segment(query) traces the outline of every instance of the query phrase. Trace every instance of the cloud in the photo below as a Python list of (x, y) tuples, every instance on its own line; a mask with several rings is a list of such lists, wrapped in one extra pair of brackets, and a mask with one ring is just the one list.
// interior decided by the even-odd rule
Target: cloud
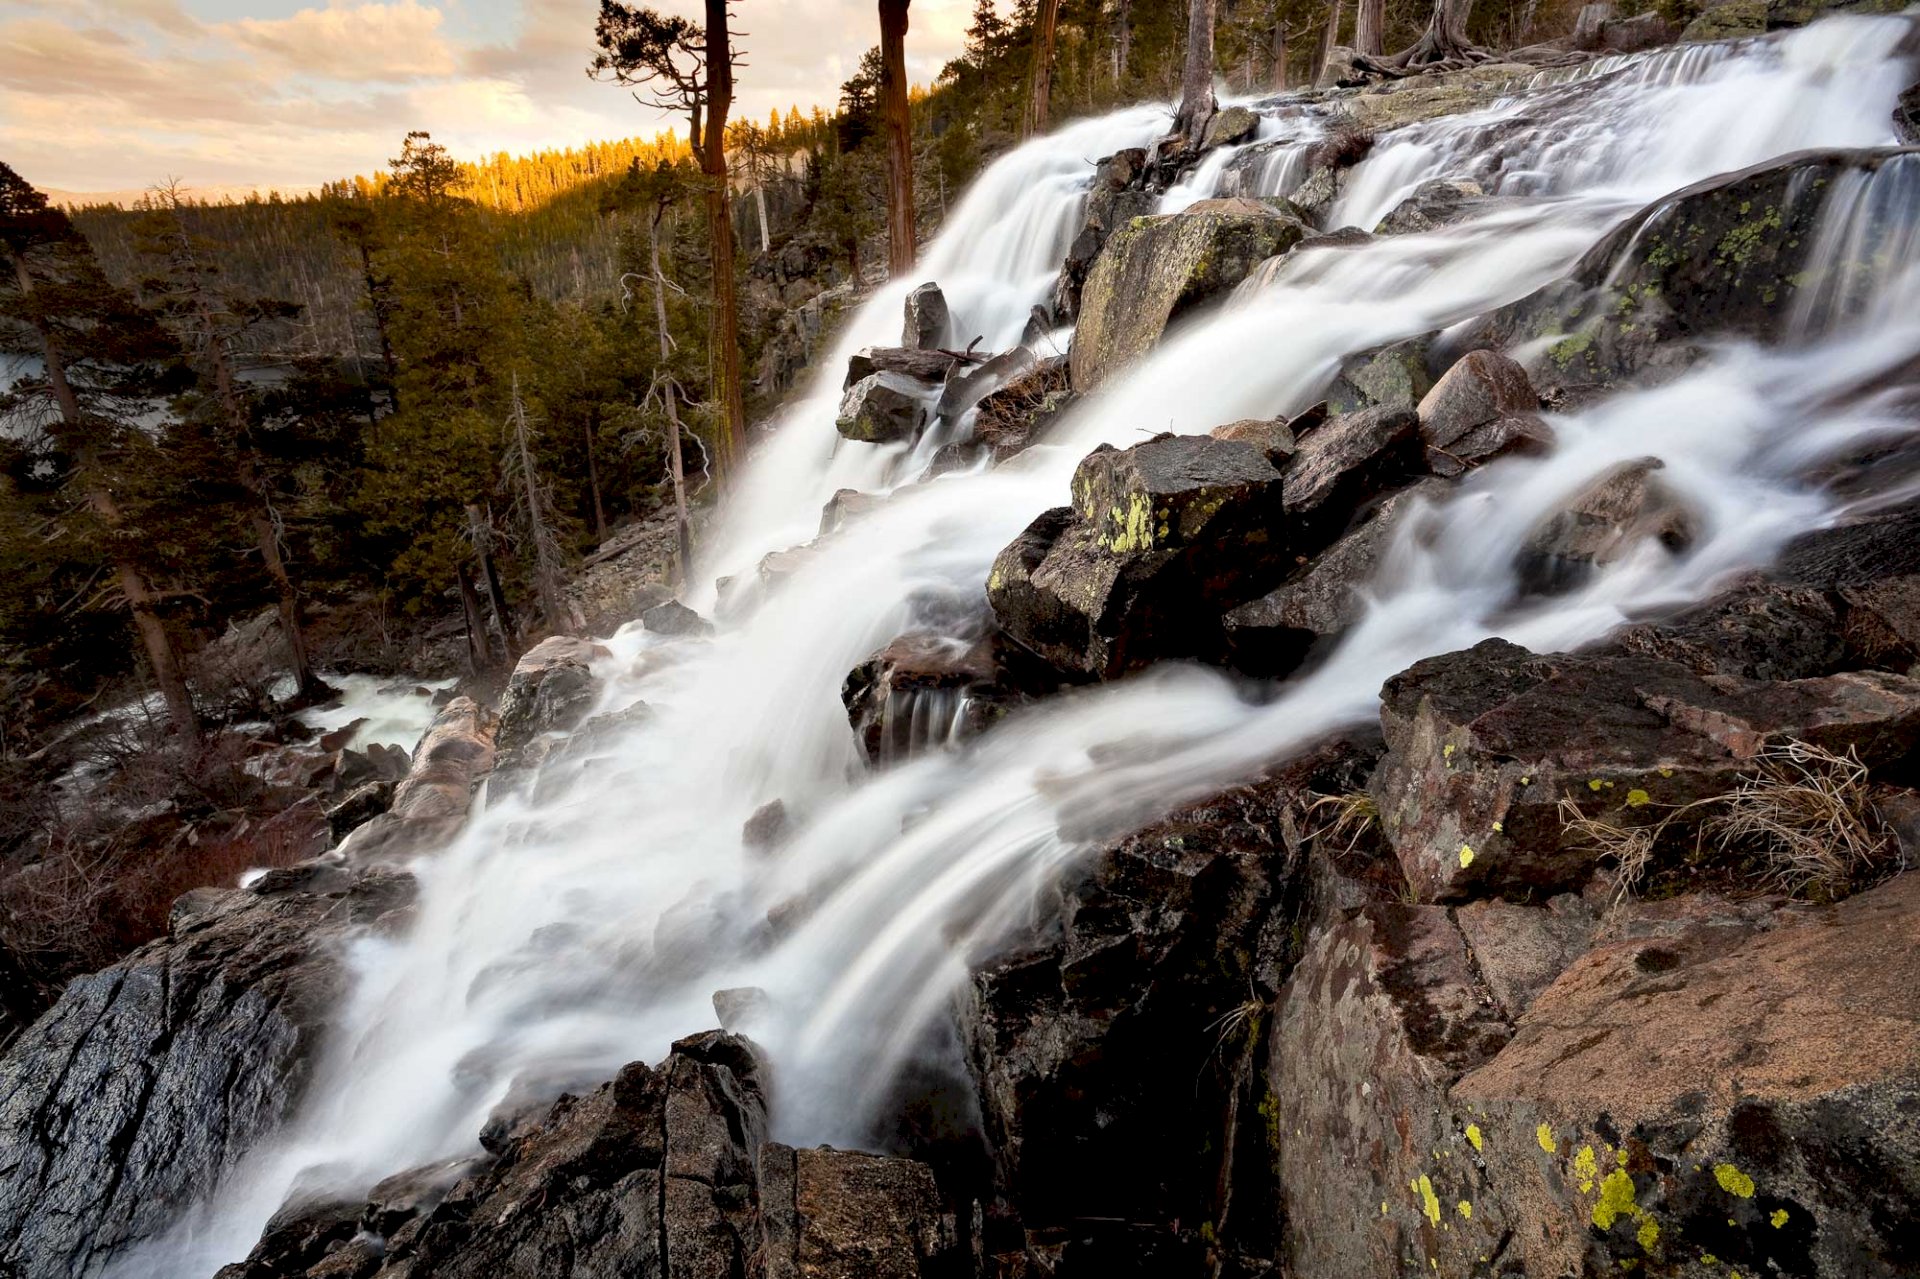
[(324, 8), (307, 8), (281, 19), (243, 18), (215, 29), (237, 46), (275, 58), (290, 69), (309, 76), (349, 82), (386, 81), (445, 76), (457, 69), (456, 55), (439, 31), (445, 16), (441, 9), (409, 0), (388, 3), (339, 4)]

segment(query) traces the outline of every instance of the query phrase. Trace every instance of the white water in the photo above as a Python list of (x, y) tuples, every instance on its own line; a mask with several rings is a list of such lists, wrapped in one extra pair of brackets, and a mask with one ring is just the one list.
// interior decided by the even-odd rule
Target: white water
[[(775, 1061), (775, 1129), (798, 1143), (860, 1141), (876, 1092), (952, 997), (969, 955), (992, 949), (1060, 866), (1170, 804), (1207, 794), (1341, 725), (1373, 715), (1380, 682), (1418, 658), (1501, 634), (1534, 648), (1563, 648), (1601, 635), (1628, 611), (1696, 599), (1729, 571), (1766, 561), (1790, 535), (1835, 517), (1832, 501), (1797, 478), (1811, 462), (1866, 438), (1915, 428), (1894, 403), (1858, 389), (1920, 349), (1920, 296), (1912, 270), (1883, 272), (1866, 321), (1822, 346), (1789, 353), (1733, 348), (1680, 381), (1553, 422), (1559, 443), (1550, 457), (1502, 461), (1473, 474), (1446, 504), (1408, 522), (1370, 589), (1372, 608), (1324, 667), (1260, 700), (1197, 668), (1168, 668), (1024, 711), (963, 750), (940, 750), (869, 776), (858, 762), (837, 692), (846, 670), (905, 629), (965, 630), (992, 558), (1038, 511), (1066, 500), (1067, 477), (1090, 446), (1295, 409), (1314, 399), (1340, 354), (1467, 319), (1556, 277), (1624, 215), (1686, 182), (1810, 145), (1884, 144), (1901, 74), (1885, 65), (1898, 23), (1840, 20), (1672, 77), (1660, 56), (1505, 141), (1514, 170), (1555, 175), (1463, 228), (1302, 255), (1172, 341), (1011, 464), (907, 487), (821, 544), (782, 585), (734, 615), (711, 641), (668, 641), (632, 630), (610, 641), (608, 708), (643, 697), (656, 712), (536, 809), (518, 801), (487, 809), (454, 846), (420, 863), (420, 915), (407, 937), (358, 942), (355, 986), (303, 1115), (214, 1195), (217, 1208), (138, 1261), (138, 1274), (199, 1275), (244, 1252), (290, 1190), (356, 1192), (393, 1171), (472, 1149), (486, 1113), (516, 1079), (584, 1087), (713, 1023), (711, 991), (762, 985), (772, 1011), (750, 1030)], [(856, 320), (812, 395), (761, 450), (706, 560), (712, 574), (749, 572), (765, 552), (809, 540), (833, 491), (896, 485), (901, 451), (840, 443), (831, 425), (842, 360), (860, 344), (893, 341), (905, 288), (938, 278), (967, 332), (1004, 345), (1045, 291), (1074, 226), (1087, 161), (1152, 139), (1166, 114), (1139, 109), (1025, 146), (986, 174), (914, 278), (883, 292)], [(1507, 565), (1526, 533), (1565, 495), (1619, 462), (1652, 454), (1700, 516), (1701, 538), (1683, 560), (1649, 546), (1552, 602), (1518, 601)], [(1388, 142), (1356, 174), (1341, 210), (1362, 226), (1423, 178), (1459, 172), (1499, 109), (1421, 130), (1418, 158)], [(798, 831), (771, 860), (742, 850), (740, 824), (771, 798), (784, 799)], [(812, 904), (802, 923), (776, 936), (766, 912), (801, 896)], [(1588, 130), (1586, 147), (1563, 150), (1572, 129)]]

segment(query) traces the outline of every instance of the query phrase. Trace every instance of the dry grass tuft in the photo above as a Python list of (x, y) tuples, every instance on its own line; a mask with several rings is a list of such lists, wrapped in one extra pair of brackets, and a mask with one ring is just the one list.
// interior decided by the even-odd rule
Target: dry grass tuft
[(1851, 749), (1842, 756), (1804, 742), (1792, 741), (1765, 750), (1756, 758), (1756, 770), (1721, 801), (1725, 809), (1708, 823), (1707, 832), (1724, 851), (1755, 853), (1768, 867), (1766, 882), (1791, 895), (1835, 900), (1874, 880), (1895, 858), (1897, 849), (1871, 801), (1868, 769)]
[(1622, 827), (1584, 815), (1571, 797), (1561, 799), (1559, 806), (1565, 830), (1578, 841), (1575, 847), (1585, 847), (1614, 862), (1612, 903), (1616, 905), (1637, 894), (1651, 864), (1657, 840), (1675, 813), (1657, 823), (1631, 827)]
[(1339, 795), (1319, 795), (1306, 805), (1303, 815), (1312, 823), (1317, 813), (1326, 813), (1309, 831), (1306, 838), (1315, 844), (1322, 840), (1345, 840), (1341, 850), (1343, 854), (1351, 853), (1379, 819), (1379, 809), (1372, 796), (1363, 790)]

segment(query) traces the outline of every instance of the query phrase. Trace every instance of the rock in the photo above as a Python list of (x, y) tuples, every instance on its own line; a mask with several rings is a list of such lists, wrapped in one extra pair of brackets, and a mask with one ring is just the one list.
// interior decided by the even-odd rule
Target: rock
[(1868, 583), (1849, 584), (1838, 589), (1845, 609), (1844, 640), (1849, 657), (1859, 664), (1906, 673), (1920, 663), (1920, 575), (1909, 574)]
[(1265, 1082), (1284, 1223), (1284, 1253), (1299, 1276), (1478, 1275), (1507, 1272), (1477, 1265), (1483, 1257), (1496, 1264), (1505, 1224), (1485, 1210), (1485, 1175), (1448, 1102), (1448, 1089), (1464, 1072), (1494, 1057), (1512, 1033), (1491, 992), (1478, 978), (1464, 938), (1445, 907), (1384, 903), (1367, 906), (1314, 937), (1278, 999)]
[(1350, 46), (1334, 45), (1326, 51), (1320, 72), (1314, 86), (1321, 89), (1364, 85), (1370, 77), (1357, 66), (1358, 52)]
[[(417, 749), (409, 773), (396, 785), (390, 809), (352, 831), (337, 849), (341, 855), (361, 864), (428, 851), (448, 839), (463, 826), (475, 790), (495, 766), (497, 719), (465, 696), (456, 698), (439, 712)], [(538, 699), (529, 697), (529, 707)]]
[(1283, 814), (1294, 790), (1316, 766), (1339, 770), (1322, 757), (1296, 778), (1234, 790), (1180, 811), (1099, 851), (1048, 900), (1035, 938), (977, 971), (960, 1016), (1003, 1200), (1016, 1207), (1027, 1251), (1066, 1256), (1060, 1275), (1206, 1275), (1195, 1235), (1217, 1219), (1221, 1187), (1230, 1187), (1250, 1230), (1257, 1232), (1266, 1143), (1253, 1098), (1240, 1092), (1263, 1036), (1256, 1006), (1280, 979), (1298, 863)]
[(769, 1142), (759, 1153), (765, 1279), (928, 1279), (971, 1271), (953, 1215), (944, 1211), (931, 1168), (914, 1161), (823, 1148), (804, 1151)]
[(1452, 71), (1427, 73), (1387, 82), (1368, 91), (1342, 99), (1341, 106), (1357, 127), (1370, 133), (1379, 133), (1436, 118), (1476, 110), (1511, 95), (1537, 73), (1537, 68), (1514, 62), (1494, 61)]
[(948, 305), (938, 284), (930, 282), (917, 286), (905, 300), (902, 348), (935, 352), (949, 343), (950, 316)]
[(1209, 433), (1213, 439), (1246, 442), (1254, 445), (1277, 467), (1297, 449), (1294, 433), (1284, 419), (1246, 419), (1213, 428)]
[(898, 762), (979, 732), (1004, 713), (1016, 698), (1003, 686), (991, 639), (969, 644), (933, 635), (917, 634), (900, 637), (856, 667), (847, 675), (840, 693), (855, 734), (868, 761), (875, 764)]
[(248, 889), (222, 892), (180, 918), (175, 931), (113, 966), (70, 983), (55, 1006), (15, 1040), (0, 1063), (0, 1271), (24, 1279), (54, 1279), (92, 1271), (170, 1224), (245, 1153), (269, 1135), (298, 1105), (314, 1054), (345, 990), (340, 958), (349, 932), (397, 922), (411, 898), (412, 878), (380, 869), (356, 873), (337, 866), (310, 864), (267, 874)]
[[(1475, 430), (1501, 421), (1536, 414), (1541, 404), (1522, 367), (1498, 352), (1482, 350), (1468, 353), (1450, 367), (1419, 402), (1417, 411), (1429, 463), (1460, 460), (1461, 446)], [(1467, 452), (1479, 447), (1476, 443), (1467, 442)]]
[(1920, 954), (1910, 942), (1920, 924), (1920, 876), (1909, 874), (1798, 923), (1762, 931), (1706, 926), (1652, 944), (1633, 939), (1599, 947), (1575, 964), (1521, 1016), (1512, 1042), (1453, 1087), (1453, 1111), (1481, 1135), (1475, 1154), (1490, 1183), (1473, 1214), (1513, 1234), (1510, 1253), (1528, 1274), (1621, 1272), (1627, 1264), (1662, 1272), (1894, 1277), (1920, 1265), (1920, 1170), (1910, 1155), (1920, 1131)]
[(1704, 8), (1683, 29), (1680, 38), (1683, 42), (1692, 42), (1742, 38), (1764, 34), (1767, 28), (1767, 0), (1725, 0)]
[(1640, 623), (1617, 630), (1607, 641), (1604, 649), (1672, 661), (1702, 675), (1715, 674), (1754, 680), (1794, 680), (1824, 676), (1841, 670), (1845, 660), (1840, 617), (1824, 591), (1756, 578), (1716, 598), (1658, 623)]
[(840, 406), (836, 424), (841, 435), (850, 440), (874, 444), (887, 444), (908, 441), (915, 437), (930, 418), (929, 404), (937, 389), (935, 385), (901, 373), (879, 372), (867, 376), (847, 390)]
[(1374, 407), (1338, 416), (1304, 434), (1284, 470), (1283, 498), (1289, 515), (1297, 521), (1309, 521), (1332, 536), (1369, 500), (1420, 475), (1424, 469), (1418, 419), (1410, 409)]
[(917, 381), (937, 385), (944, 382), (960, 361), (945, 351), (887, 347), (865, 347), (851, 357), (843, 389), (849, 390), (877, 373), (892, 373)]
[(353, 830), (389, 810), (394, 795), (395, 783), (391, 781), (371, 781), (360, 784), (326, 810), (327, 823), (333, 840), (337, 843)]
[(1615, 56), (1634, 53), (1674, 42), (1677, 31), (1658, 12), (1647, 12), (1629, 18), (1609, 20), (1600, 32), (1600, 50)]
[(1330, 412), (1339, 415), (1377, 406), (1414, 410), (1435, 384), (1427, 362), (1435, 334), (1429, 334), (1345, 357), (1326, 396)]
[(1531, 342), (1545, 348), (1530, 370), (1537, 388), (1550, 392), (1670, 377), (1692, 364), (1709, 338), (1732, 336), (1767, 342), (1780, 340), (1801, 314), (1798, 299), (1815, 298), (1882, 252), (1877, 235), (1868, 234), (1830, 261), (1814, 254), (1827, 193), (1835, 189), (1855, 190), (1892, 166), (1912, 163), (1895, 151), (1809, 151), (1692, 185), (1649, 206), (1598, 243), (1564, 279), (1498, 311), (1478, 328), (1477, 340), (1509, 351)]
[(1562, 508), (1531, 531), (1515, 560), (1515, 570), (1526, 591), (1549, 594), (1579, 586), (1595, 569), (1617, 561), (1650, 538), (1677, 554), (1692, 543), (1696, 523), (1690, 510), (1659, 481), (1658, 474), (1665, 464), (1655, 457), (1619, 465), (1570, 497)]
[[(1775, 682), (1698, 674), (1672, 661), (1606, 654), (1538, 657), (1505, 641), (1488, 640), (1468, 650), (1425, 660), (1385, 684), (1381, 716), (1389, 749), (1370, 785), (1384, 833), (1421, 901), (1457, 901), (1488, 896), (1535, 900), (1584, 885), (1597, 868), (1596, 853), (1567, 827), (1560, 800), (1572, 799), (1582, 815), (1628, 830), (1649, 826), (1684, 805), (1731, 791), (1766, 746), (1796, 739), (1838, 752), (1854, 749), (1870, 767), (1900, 760), (1920, 731), (1920, 680), (1874, 672)], [(1697, 830), (1697, 820), (1676, 820), (1656, 852), (1655, 876)]]
[(1201, 149), (1210, 150), (1220, 146), (1241, 144), (1251, 139), (1258, 131), (1260, 118), (1253, 110), (1240, 106), (1229, 106), (1215, 113), (1207, 124)]
[(1382, 218), (1374, 229), (1376, 236), (1430, 232), (1460, 220), (1472, 209), (1474, 201), (1484, 199), (1486, 192), (1480, 184), (1468, 179), (1431, 179), (1420, 184), (1408, 197)]
[(1345, 632), (1360, 616), (1365, 590), (1404, 520), (1423, 505), (1438, 501), (1447, 489), (1437, 481), (1430, 480), (1389, 497), (1370, 518), (1313, 560), (1306, 568), (1270, 593), (1225, 613), (1222, 623), (1227, 639), (1229, 662), (1237, 669), (1262, 677), (1280, 677), (1295, 669), (1314, 645)]
[(1111, 233), (1135, 219), (1152, 213), (1158, 198), (1144, 189), (1149, 156), (1143, 148), (1130, 148), (1116, 153), (1097, 164), (1082, 226), (1073, 239), (1054, 292), (1053, 309), (1064, 324), (1076, 316), (1087, 277)]
[(1506, 1021), (1514, 1021), (1580, 956), (1590, 948), (1600, 929), (1600, 922), (1591, 907), (1580, 897), (1569, 894), (1553, 898), (1545, 909), (1500, 901), (1463, 903), (1452, 916), (1484, 981)]
[(496, 742), (503, 757), (510, 757), (542, 734), (568, 731), (578, 726), (597, 699), (600, 684), (590, 669), (594, 661), (612, 656), (608, 650), (587, 640), (562, 635), (548, 638), (523, 655), (517, 663), (501, 696)]
[(691, 609), (675, 600), (669, 600), (648, 610), (640, 616), (642, 625), (649, 632), (669, 636), (679, 636), (711, 634), (713, 625)]
[(743, 825), (742, 842), (745, 847), (757, 851), (765, 852), (777, 847), (786, 836), (791, 823), (783, 800), (776, 799), (767, 802), (755, 811)]
[(1598, 0), (1583, 5), (1578, 12), (1571, 38), (1572, 48), (1585, 52), (1593, 52), (1601, 49), (1603, 29), (1615, 19), (1617, 11), (1614, 5), (1606, 0)]
[(823, 536), (838, 532), (850, 521), (883, 506), (887, 500), (885, 495), (866, 493), (852, 489), (839, 489), (823, 508), (819, 532)]
[(987, 396), (1019, 380), (1038, 365), (1039, 357), (1025, 346), (1019, 346), (951, 376), (943, 388), (935, 410), (936, 416), (947, 422), (955, 422)]
[(1902, 92), (1892, 113), (1892, 117), (1895, 133), (1902, 145), (1909, 146), (1920, 145), (1920, 83), (1915, 83)]
[(1070, 353), (1073, 387), (1085, 393), (1154, 346), (1172, 323), (1203, 303), (1223, 295), (1262, 262), (1292, 247), (1310, 231), (1299, 217), (1268, 202), (1238, 199), (1202, 201), (1183, 213), (1167, 217), (1137, 218), (1110, 235), (1091, 268), (1080, 300), (1078, 325)]
[(1165, 434), (1125, 452), (1102, 447), (1083, 461), (1072, 483), (1077, 514), (1050, 513), (1040, 518), (997, 559), (988, 583), (989, 602), (1006, 637), (1071, 678), (1113, 678), (1164, 657), (1209, 654), (1219, 649), (1218, 615), (1269, 586), (1282, 570), (1287, 550), (1280, 474), (1252, 444)]
[(741, 987), (716, 991), (711, 998), (715, 1014), (723, 1030), (734, 1033), (755, 1020), (764, 1017), (771, 1007), (771, 1002), (765, 990), (758, 987)]

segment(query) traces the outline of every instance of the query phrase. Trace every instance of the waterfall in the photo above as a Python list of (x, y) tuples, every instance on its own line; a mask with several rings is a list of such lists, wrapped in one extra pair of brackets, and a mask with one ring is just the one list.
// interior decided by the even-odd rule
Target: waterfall
[[(1920, 352), (1911, 185), (1908, 164), (1829, 197), (1825, 252), (1855, 252), (1866, 234), (1888, 266), (1809, 306), (1791, 350), (1729, 345), (1679, 380), (1554, 419), (1550, 454), (1491, 463), (1399, 527), (1355, 631), (1313, 673), (1256, 694), (1206, 670), (1173, 666), (1027, 708), (960, 748), (931, 722), (909, 727), (912, 757), (871, 772), (857, 756), (838, 693), (847, 670), (899, 634), (979, 614), (990, 561), (1040, 510), (1064, 503), (1072, 469), (1091, 447), (1304, 408), (1347, 352), (1466, 321), (1560, 276), (1624, 217), (1681, 185), (1806, 147), (1889, 144), (1888, 112), (1911, 71), (1891, 56), (1904, 22), (1839, 18), (1782, 38), (1614, 61), (1575, 85), (1553, 78), (1486, 110), (1390, 134), (1352, 175), (1333, 222), (1369, 226), (1423, 179), (1474, 175), (1502, 199), (1463, 226), (1295, 254), (1068, 414), (1041, 444), (1000, 467), (909, 484), (896, 449), (843, 442), (832, 425), (845, 358), (861, 345), (896, 341), (904, 291), (925, 278), (943, 284), (962, 334), (1005, 346), (1046, 291), (1077, 224), (1091, 161), (1165, 128), (1163, 108), (1129, 110), (1028, 143), (985, 173), (913, 277), (880, 290), (757, 455), (703, 558), (701, 579), (752, 572), (764, 554), (814, 539), (822, 505), (841, 487), (889, 494), (816, 545), (778, 585), (725, 619), (712, 639), (665, 639), (631, 627), (608, 640), (602, 711), (645, 700), (654, 713), (541, 789), (481, 811), (454, 845), (418, 863), (419, 915), (406, 936), (362, 939), (350, 955), (354, 980), (300, 1116), (211, 1196), (207, 1211), (131, 1263), (127, 1273), (200, 1275), (244, 1252), (289, 1192), (359, 1192), (391, 1172), (471, 1150), (488, 1111), (515, 1087), (584, 1087), (713, 1023), (713, 990), (760, 985), (769, 1009), (749, 1030), (773, 1061), (775, 1126), (783, 1141), (858, 1144), (894, 1068), (917, 1051), (976, 959), (1030, 916), (1038, 888), (1077, 857), (1165, 808), (1246, 777), (1333, 729), (1374, 715), (1381, 681), (1420, 658), (1498, 634), (1541, 650), (1594, 640), (1634, 611), (1700, 599), (1730, 572), (1765, 563), (1790, 536), (1839, 517), (1838, 500), (1801, 479), (1810, 462), (1914, 426), (1876, 381)], [(1528, 532), (1568, 494), (1620, 462), (1651, 455), (1700, 517), (1700, 536), (1684, 556), (1651, 546), (1599, 570), (1571, 596), (1523, 599), (1509, 567)], [(771, 858), (742, 848), (741, 824), (772, 799), (785, 803), (795, 833)], [(1904, 199), (1906, 238), (1866, 230)]]

